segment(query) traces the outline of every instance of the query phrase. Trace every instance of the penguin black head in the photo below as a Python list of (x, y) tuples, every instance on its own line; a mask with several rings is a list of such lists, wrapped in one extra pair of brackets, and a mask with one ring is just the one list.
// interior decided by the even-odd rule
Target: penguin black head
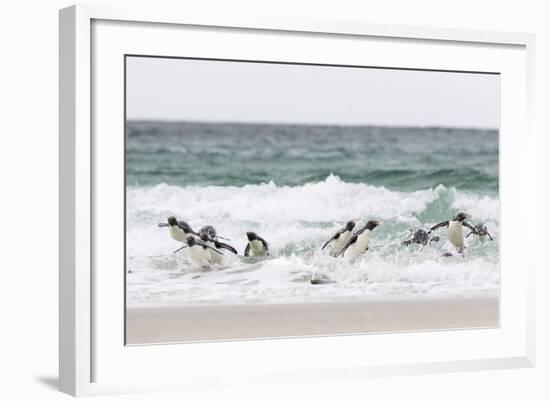
[(246, 234), (249, 241), (258, 240), (259, 237), (253, 232), (247, 232)]
[(188, 238), (187, 236), (186, 242), (189, 247), (191, 247), (195, 245), (196, 243), (195, 238), (193, 236), (189, 236)]
[(459, 212), (453, 219), (453, 221), (457, 221), (462, 222), (467, 219), (471, 217), (471, 216), (463, 212)]
[(346, 225), (346, 229), (347, 231), (351, 231), (353, 230), (355, 226), (355, 222), (353, 221), (349, 221)]
[(429, 236), (427, 232), (423, 229), (418, 229), (418, 230), (414, 232), (413, 238), (413, 242), (419, 244), (426, 245), (428, 242)]
[(380, 224), (380, 222), (375, 220), (369, 220), (366, 225), (365, 228), (372, 231), (372, 230)]
[(205, 234), (211, 238), (214, 239), (216, 236), (217, 238), (217, 233), (214, 227), (210, 225), (209, 225), (202, 227), (198, 234)]
[(478, 224), (474, 227), (477, 232), (480, 236), (486, 235), (488, 234), (487, 229), (487, 227), (481, 223), (479, 224)]
[(169, 226), (176, 226), (178, 223), (177, 219), (175, 218), (177, 217), (172, 216), (168, 218), (168, 222)]
[(199, 234), (200, 239), (205, 242), (206, 242), (213, 238), (211, 237), (204, 232), (203, 232)]

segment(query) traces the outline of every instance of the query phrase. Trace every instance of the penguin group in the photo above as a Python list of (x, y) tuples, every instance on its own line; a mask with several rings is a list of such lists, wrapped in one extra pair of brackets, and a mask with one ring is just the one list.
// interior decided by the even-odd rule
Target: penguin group
[(353, 233), (355, 222), (349, 221), (344, 228), (340, 230), (323, 245), (322, 249), (331, 244), (330, 254), (336, 257), (343, 256), (355, 259), (368, 250), (369, 241), (371, 233), (380, 223), (378, 220), (369, 220), (362, 228)]
[[(238, 255), (238, 251), (235, 248), (221, 240), (230, 241), (227, 239), (219, 236), (213, 226), (209, 225), (203, 227), (196, 233), (188, 223), (173, 216), (171, 216), (167, 219), (167, 223), (159, 223), (158, 227), (168, 227), (170, 236), (176, 241), (184, 243), (185, 244), (173, 252), (177, 253), (183, 249), (188, 247), (190, 259), (197, 264), (204, 267), (222, 263), (224, 253), (229, 252)], [(269, 249), (268, 242), (253, 232), (247, 232), (248, 243), (244, 252), (244, 256), (269, 256)]]
[[(487, 236), (491, 241), (493, 239), (484, 224), (480, 223), (474, 226), (470, 225), (467, 221), (471, 216), (463, 212), (460, 212), (449, 220), (441, 222), (433, 226), (427, 231), (422, 228), (410, 232), (412, 237), (401, 242), (402, 246), (409, 246), (415, 244), (425, 246), (433, 242), (438, 242), (441, 238), (432, 233), (439, 228), (447, 227), (447, 237), (450, 243), (454, 246), (458, 253), (464, 255), (463, 251), (465, 250), (464, 239), (471, 235), (475, 235), (483, 242)], [(346, 226), (337, 232), (320, 248), (323, 249), (330, 245), (329, 255), (336, 257), (341, 256), (349, 257), (353, 260), (368, 250), (368, 246), (371, 233), (380, 223), (375, 220), (370, 220), (359, 230), (354, 233), (355, 222), (351, 221), (347, 222)], [(468, 234), (464, 237), (463, 226), (469, 230)], [(444, 256), (452, 256), (448, 251)]]
[[(188, 247), (190, 259), (201, 266), (209, 266), (222, 263), (224, 253), (228, 252), (238, 255), (238, 251), (232, 246), (223, 241), (230, 241), (219, 236), (213, 226), (208, 225), (195, 232), (188, 223), (173, 216), (169, 216), (166, 223), (159, 223), (159, 227), (168, 227), (170, 236), (175, 240), (184, 244), (173, 253), (176, 253), (183, 249)], [(486, 238), (493, 240), (485, 225), (481, 223), (474, 226), (470, 225), (467, 221), (471, 216), (463, 212), (460, 212), (449, 220), (438, 223), (427, 230), (421, 228), (410, 232), (411, 237), (401, 242), (402, 246), (410, 246), (414, 244), (425, 246), (439, 241), (440, 237), (433, 234), (437, 230), (441, 228), (447, 228), (447, 238), (457, 251), (464, 256), (464, 239), (473, 234), (483, 242)], [(365, 225), (355, 231), (356, 225), (355, 221), (350, 221), (325, 242), (320, 250), (325, 250), (328, 246), (328, 253), (334, 257), (344, 257), (351, 260), (355, 260), (369, 249), (369, 243), (373, 230), (382, 223), (377, 220), (368, 220)], [(267, 241), (253, 232), (246, 232), (247, 244), (243, 253), (244, 257), (269, 257), (269, 246)], [(464, 236), (463, 226), (470, 231)], [(448, 251), (443, 256), (453, 256)]]

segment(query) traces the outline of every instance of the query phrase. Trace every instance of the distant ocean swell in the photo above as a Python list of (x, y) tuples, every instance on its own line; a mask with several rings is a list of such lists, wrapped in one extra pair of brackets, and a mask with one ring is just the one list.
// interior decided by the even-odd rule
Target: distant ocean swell
[(293, 126), (275, 126), (254, 124), (161, 123), (157, 122), (129, 122), (126, 143), (127, 183), (131, 186), (153, 186), (163, 183), (185, 187), (193, 185), (239, 186), (272, 182), (278, 185), (302, 186), (308, 183), (322, 181), (332, 173), (348, 183), (366, 183), (394, 190), (412, 191), (444, 185), (449, 188), (496, 195), (498, 191), (498, 131), (431, 128)]
[[(428, 169), (424, 170), (392, 169), (356, 169), (351, 172), (336, 170), (335, 174), (347, 182), (359, 183), (364, 182), (384, 182), (391, 188), (409, 188), (416, 184), (422, 187), (429, 187), (435, 183), (452, 187), (480, 187), (487, 191), (498, 191), (498, 180), (486, 173), (470, 168), (462, 169)], [(240, 173), (228, 171), (224, 176), (213, 176), (207, 172), (201, 170), (185, 172), (187, 184), (226, 185), (236, 186), (251, 184), (260, 184), (273, 181), (269, 178), (273, 175), (267, 168), (263, 170), (257, 170), (249, 173), (246, 182)], [(333, 169), (329, 169), (320, 167), (313, 170), (303, 170), (292, 178), (280, 181), (291, 181), (290, 185), (300, 185), (323, 180), (327, 176), (333, 173)], [(176, 169), (158, 169), (146, 171), (128, 169), (128, 175), (139, 176), (141, 180), (153, 182), (158, 178), (170, 177), (178, 182), (183, 172)]]

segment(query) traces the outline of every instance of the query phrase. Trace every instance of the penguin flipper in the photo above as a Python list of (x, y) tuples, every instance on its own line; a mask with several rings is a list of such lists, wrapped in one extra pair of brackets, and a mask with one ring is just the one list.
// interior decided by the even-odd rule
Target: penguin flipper
[(236, 249), (229, 245), (221, 242), (216, 242), (215, 244), (217, 248), (222, 248), (227, 250), (235, 254), (238, 254), (238, 252)]
[(214, 251), (221, 255), (223, 255), (220, 251), (209, 245), (204, 241), (202, 239), (200, 240), (199, 239), (195, 240), (195, 242), (196, 244), (203, 247), (204, 248), (209, 248), (209, 249)]
[(189, 224), (184, 221), (178, 221), (177, 223), (178, 227), (184, 231), (186, 233), (190, 233), (200, 237), (200, 235), (193, 230)]
[(449, 225), (449, 223), (448, 221), (444, 221), (444, 222), (439, 223), (430, 228), (429, 232), (431, 233), (433, 231), (439, 228), (445, 227)]
[(268, 253), (269, 247), (268, 249), (268, 244), (263, 238), (259, 238), (259, 239), (262, 243), (265, 248), (267, 253)]
[(492, 242), (493, 238), (488, 231), (487, 234)]
[(325, 250), (323, 249), (335, 238), (333, 238), (329, 239), (322, 247), (321, 250)]
[(244, 256), (247, 257), (249, 256), (250, 248), (250, 243), (248, 243), (246, 247), (244, 252)]
[(468, 223), (464, 221), (463, 220), (462, 225), (465, 226), (471, 230), (471, 231), (468, 235), (472, 233), (479, 235), (479, 234), (475, 228)]
[(221, 255), (223, 255), (223, 253), (213, 247), (209, 246), (211, 245), (204, 244), (203, 247), (209, 248), (211, 250), (216, 252)]
[(174, 251), (173, 254), (175, 254), (183, 249), (189, 247), (186, 245), (183, 246)]
[(339, 238), (339, 237), (345, 230), (345, 228), (340, 230), (335, 234), (325, 243), (321, 249), (322, 250), (331, 242)]

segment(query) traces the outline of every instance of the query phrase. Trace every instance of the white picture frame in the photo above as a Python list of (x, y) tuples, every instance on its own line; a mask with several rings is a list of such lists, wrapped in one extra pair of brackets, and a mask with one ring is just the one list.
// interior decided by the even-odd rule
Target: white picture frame
[[(119, 323), (122, 307), (117, 305), (118, 296), (111, 295), (124, 290), (94, 270), (103, 259), (96, 254), (94, 236), (106, 226), (100, 220), (105, 216), (97, 196), (106, 192), (97, 186), (95, 177), (102, 169), (121, 167), (121, 154), (104, 152), (104, 144), (94, 142), (94, 131), (101, 122), (96, 120), (101, 114), (94, 100), (103, 91), (92, 84), (93, 76), (103, 68), (94, 57), (104, 51), (118, 58), (121, 44), (137, 48), (135, 33), (155, 27), (138, 45), (146, 50), (179, 28), (193, 27), (203, 31), (215, 30), (217, 35), (227, 34), (227, 30), (252, 38), (256, 35), (273, 35), (268, 40), (282, 40), (278, 35), (332, 38), (353, 46), (354, 41), (367, 38), (428, 46), (424, 52), (444, 51), (449, 45), (456, 53), (474, 51), (479, 60), (467, 57), (453, 69), (464, 70), (483, 62), (494, 72), (504, 71), (501, 180), (505, 180), (500, 195), (506, 203), (502, 209), (503, 231), (511, 229), (507, 221), (521, 219), (530, 229), (535, 224), (535, 171), (536, 140), (532, 125), (534, 78), (534, 36), (530, 34), (368, 24), (359, 22), (296, 20), (289, 18), (264, 18), (229, 20), (219, 15), (187, 15), (184, 10), (167, 11), (153, 7), (123, 9), (104, 6), (79, 5), (60, 10), (60, 373), (60, 390), (74, 396), (123, 392), (216, 387), (246, 383), (249, 379), (270, 384), (300, 380), (314, 380), (535, 366), (534, 272), (537, 261), (528, 241), (518, 241), (512, 249), (506, 249), (502, 257), (521, 266), (516, 273), (503, 267), (502, 325), (496, 330), (467, 330), (450, 333), (413, 333), (339, 337), (184, 345), (187, 359), (197, 361), (195, 365), (181, 366), (174, 363), (176, 345), (125, 348)], [(439, 346), (449, 345), (452, 340), (457, 348), (437, 358), (426, 351), (424, 359), (410, 350), (432, 343), (436, 354)], [(239, 355), (241, 366), (237, 368), (220, 362), (215, 368), (198, 362), (199, 356), (210, 361), (218, 354), (229, 357)], [(362, 351), (340, 358), (330, 350), (363, 349), (367, 343), (373, 349), (367, 361)], [(410, 60), (407, 65), (396, 55), (387, 54), (385, 65), (413, 67), (421, 61)], [(266, 354), (268, 347), (273, 358), (264, 367), (256, 358)], [(104, 292), (103, 301), (96, 305), (93, 296), (99, 285)], [(289, 352), (302, 357), (291, 367), (285, 357)], [(173, 51), (176, 44), (164, 41), (160, 54)], [(117, 71), (112, 81), (114, 90), (123, 91)], [(315, 348), (321, 345), (328, 350), (320, 361), (315, 353)], [(448, 70), (452, 60), (446, 59), (433, 68)], [(399, 355), (388, 355), (388, 347), (401, 343), (402, 349), (393, 349)], [(96, 33), (100, 37), (94, 42), (94, 24), (106, 28)], [(106, 302), (114, 302), (113, 312), (105, 313)], [(493, 59), (485, 54), (488, 48), (495, 50)], [(168, 374), (176, 366), (181, 370), (179, 374)], [(503, 235), (503, 247), (512, 242)], [(107, 49), (106, 36), (113, 48)], [(142, 365), (155, 366), (147, 371)]]

